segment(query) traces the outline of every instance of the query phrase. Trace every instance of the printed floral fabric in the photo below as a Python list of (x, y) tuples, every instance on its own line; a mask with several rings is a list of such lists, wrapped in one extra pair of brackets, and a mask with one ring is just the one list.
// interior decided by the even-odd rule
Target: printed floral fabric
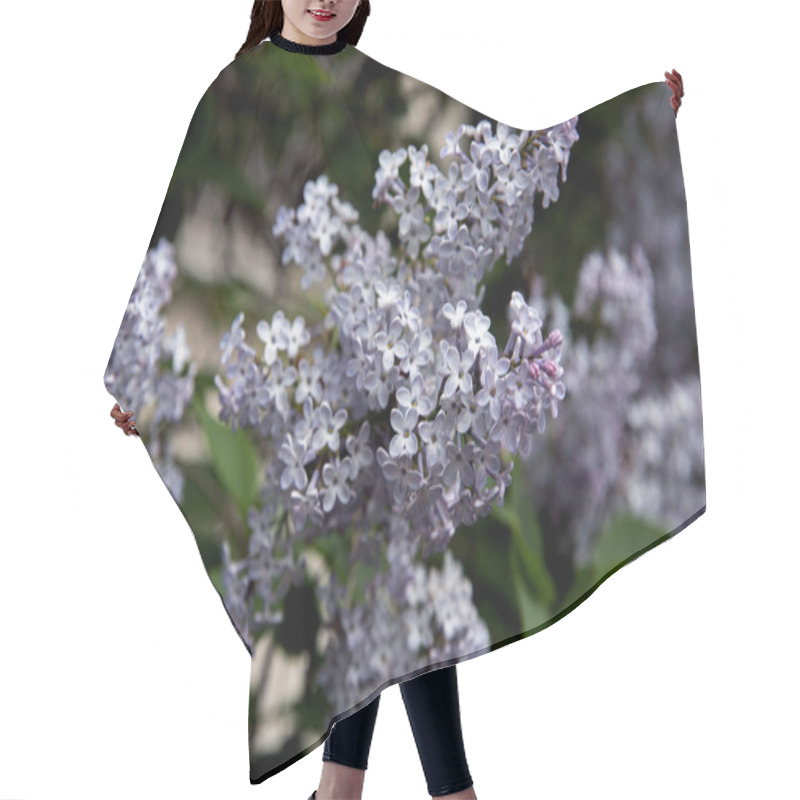
[(208, 575), (252, 660), (249, 714), (250, 781), (258, 784), (322, 745), (334, 722), (361, 708), (389, 685), (477, 656), (540, 631), (576, 607), (616, 570), (678, 533), (705, 511), (703, 427), (686, 205), (675, 118), (663, 80), (632, 89), (566, 121), (540, 130), (522, 130), (501, 122), (350, 47), (328, 56), (289, 52), (266, 40), (221, 70), (196, 107), (104, 374), (104, 385), (124, 410), (134, 410), (142, 442), (194, 535)]

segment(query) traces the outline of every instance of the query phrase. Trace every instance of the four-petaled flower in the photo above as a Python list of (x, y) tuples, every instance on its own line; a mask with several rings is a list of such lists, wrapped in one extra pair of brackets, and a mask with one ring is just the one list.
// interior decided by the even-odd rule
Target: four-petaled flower
[(442, 394), (443, 399), (450, 397), (457, 391), (470, 394), (472, 390), (472, 378), (470, 370), (475, 360), (475, 352), (468, 348), (461, 354), (457, 347), (444, 343), (446, 348), (442, 370), (447, 377)]
[(340, 444), (339, 432), (348, 417), (346, 409), (340, 408), (334, 415), (328, 402), (326, 400), (319, 406), (317, 428), (312, 439), (312, 446), (315, 450), (319, 450), (326, 446), (334, 453), (338, 452)]
[(308, 478), (304, 468), (307, 452), (305, 445), (301, 442), (296, 442), (291, 433), (287, 433), (286, 437), (279, 451), (280, 458), (287, 464), (281, 475), (281, 490), (286, 491), (291, 486), (299, 490), (305, 489), (308, 483)]
[(348, 484), (351, 467), (351, 460), (349, 455), (341, 459), (336, 455), (332, 461), (325, 464), (322, 470), (322, 477), (326, 487), (322, 492), (322, 508), (327, 513), (331, 511), (337, 499), (344, 505), (353, 497), (353, 492)]
[(418, 442), (414, 432), (419, 416), (417, 409), (413, 407), (407, 407), (402, 411), (397, 408), (392, 409), (390, 416), (391, 426), (398, 433), (391, 439), (389, 451), (391, 456), (395, 458), (405, 454), (411, 456), (418, 451)]
[(406, 341), (401, 338), (404, 328), (399, 318), (395, 317), (390, 324), (388, 332), (382, 331), (378, 332), (375, 337), (375, 345), (378, 351), (383, 353), (383, 357), (382, 362), (384, 371), (387, 371), (393, 366), (395, 359), (403, 360), (408, 354), (408, 345)]

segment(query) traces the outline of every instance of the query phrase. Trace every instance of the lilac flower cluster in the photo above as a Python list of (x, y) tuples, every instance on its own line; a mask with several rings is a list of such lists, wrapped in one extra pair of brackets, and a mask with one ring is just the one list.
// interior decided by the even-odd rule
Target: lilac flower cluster
[[(622, 512), (633, 513), (672, 531), (705, 504), (704, 463), (700, 385), (695, 363), (696, 339), (684, 187), (671, 111), (661, 92), (653, 92), (627, 109), (620, 136), (609, 140), (604, 160), (605, 181), (612, 214), (608, 229), (610, 253), (606, 260), (594, 253), (584, 263), (573, 311), (575, 318), (593, 319), (590, 308), (598, 314), (602, 331), (591, 339), (572, 340), (569, 310), (557, 295), (545, 300), (539, 283), (530, 298), (550, 324), (558, 326), (565, 338), (564, 366), (570, 377), (570, 401), (556, 436), (536, 441), (532, 456), (553, 465), (547, 472), (529, 470), (531, 495), (547, 526), (559, 535), (559, 545), (569, 548), (577, 566), (589, 560), (598, 534), (607, 518)], [(619, 254), (633, 242), (630, 260)]]
[[(552, 528), (559, 531), (564, 547), (570, 539), (578, 561), (588, 557), (606, 513), (608, 498), (619, 476), (625, 421), (629, 404), (640, 384), (639, 373), (655, 340), (653, 321), (653, 281), (649, 266), (641, 248), (635, 248), (630, 260), (613, 248), (605, 258), (598, 252), (591, 253), (582, 262), (571, 314), (557, 293), (549, 302), (543, 295), (543, 281), (535, 280), (531, 301), (545, 312), (552, 306), (551, 312), (563, 327), (565, 339), (569, 342), (565, 363), (570, 375), (570, 403), (566, 406), (557, 437), (534, 443), (529, 457), (534, 461), (547, 461), (549, 470), (528, 470), (534, 502), (548, 516)], [(585, 338), (574, 339), (569, 325), (572, 319), (594, 320), (596, 314), (601, 319), (601, 330), (590, 340)]]
[[(328, 314), (313, 327), (301, 316), (289, 320), (281, 310), (256, 324), (259, 351), (247, 343), (240, 312), (220, 341), (223, 375), (215, 375), (221, 405), (220, 418), (234, 429), (249, 427), (268, 453), (268, 491), (281, 502), (270, 515), (279, 527), (271, 539), (272, 555), (287, 554), (298, 535), (308, 541), (344, 530), (355, 533), (350, 559), (375, 565), (394, 540), (398, 519), (408, 524), (401, 538), (424, 557), (445, 550), (458, 525), (472, 524), (504, 499), (514, 462), (502, 453), (529, 449), (532, 437), (545, 431), (547, 412), (556, 417), (565, 392), (559, 330), (544, 335), (538, 311), (514, 291), (507, 310), (510, 333), (501, 350), (490, 330), (490, 318), (481, 311), (483, 275), (504, 255), (509, 264), (532, 229), (534, 195), (541, 192), (545, 206), (558, 198), (557, 173), (565, 180), (570, 147), (577, 138), (576, 119), (543, 131), (515, 133), (502, 124), (459, 125), (439, 154), (453, 157), (446, 174), (427, 160), (428, 145), (381, 153), (373, 198), (398, 212), (399, 252), (394, 253), (383, 230), (372, 237), (358, 225), (358, 214), (325, 175), (307, 183), (299, 209), (280, 208), (272, 232), (284, 240), (283, 261), (301, 267), (303, 290), (319, 284)], [(360, 624), (353, 615), (374, 613), (408, 620), (413, 605), (403, 589), (408, 582), (420, 588), (421, 574), (409, 570), (401, 580), (390, 556), (388, 573), (379, 570), (369, 590), (376, 599), (387, 582), (395, 586), (392, 605), (340, 612), (339, 631)], [(424, 649), (423, 660), (485, 641), (476, 622), (466, 628), (440, 619), (441, 642), (434, 638), (429, 617), (409, 640)], [(254, 596), (253, 588), (234, 589), (248, 570), (228, 560), (226, 580), (242, 627), (258, 632), (245, 598)], [(384, 672), (364, 673), (359, 681), (386, 680), (389, 664)], [(274, 602), (281, 598), (270, 579), (270, 587), (257, 590)], [(331, 575), (330, 598), (343, 590)], [(352, 658), (359, 650), (350, 645), (339, 656)], [(471, 140), (466, 152), (459, 143), (465, 135)], [(408, 183), (399, 172), (408, 161)], [(350, 690), (330, 688), (333, 696)]]
[[(487, 626), (479, 617), (472, 600), (472, 585), (450, 550), (445, 551), (443, 568), (439, 570), (413, 561), (414, 549), (406, 530), (396, 530), (388, 549), (388, 571), (379, 573), (367, 588), (367, 603), (347, 606), (344, 587), (333, 579), (318, 589), (327, 636), (325, 659), (317, 678), (335, 709), (350, 708), (383, 685), (387, 678), (405, 675), (424, 667), (488, 648), (491, 642)], [(330, 632), (335, 629), (341, 630), (340, 636)], [(403, 522), (398, 520), (398, 527), (405, 528)]]
[(643, 397), (632, 405), (628, 416), (627, 459), (628, 464), (617, 493), (612, 499), (612, 510), (623, 508), (644, 518), (658, 520), (666, 530), (671, 530), (705, 504), (703, 439), (696, 432), (702, 430), (700, 383), (698, 375), (690, 375), (673, 380), (661, 394)]
[(149, 421), (148, 450), (159, 473), (176, 501), (181, 502), (184, 476), (175, 463), (169, 440), (163, 435), (164, 423), (174, 423), (180, 420), (193, 394), (196, 365), (190, 361), (191, 353), (186, 343), (184, 327), (179, 324), (171, 336), (165, 337), (166, 322), (160, 312), (171, 299), (173, 283), (177, 274), (173, 245), (162, 237), (157, 246), (148, 250), (129, 300), (104, 377), (105, 386), (124, 410), (134, 410), (140, 431), (153, 403)]
[[(670, 531), (704, 504), (704, 491), (695, 479), (701, 474), (703, 461), (702, 438), (697, 436), (700, 419), (699, 381), (694, 377), (676, 379), (666, 391), (658, 392), (658, 384), (647, 377), (657, 339), (653, 273), (642, 247), (635, 242), (628, 258), (612, 246), (605, 257), (596, 251), (587, 256), (582, 264), (571, 314), (558, 294), (545, 299), (541, 280), (536, 280), (530, 301), (563, 331), (568, 353), (563, 360), (570, 376), (570, 398), (556, 436), (535, 442), (529, 457), (552, 465), (548, 471), (528, 470), (531, 496), (549, 528), (558, 532), (561, 546), (570, 548), (577, 567), (588, 562), (603, 524), (612, 514), (628, 512), (656, 522)], [(573, 339), (570, 319), (600, 320), (592, 338)]]

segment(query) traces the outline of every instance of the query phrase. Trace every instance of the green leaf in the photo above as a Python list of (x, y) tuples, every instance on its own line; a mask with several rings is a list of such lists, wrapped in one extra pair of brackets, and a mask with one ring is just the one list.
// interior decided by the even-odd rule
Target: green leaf
[(213, 465), (217, 477), (229, 496), (235, 503), (246, 525), (248, 509), (257, 503), (258, 497), (257, 477), (258, 467), (257, 453), (247, 433), (241, 429), (235, 432), (212, 417), (205, 409), (201, 401), (195, 398), (192, 403), (192, 408), (206, 436), (210, 451)]
[(530, 499), (530, 495), (526, 490), (528, 483), (523, 460), (518, 460), (514, 467), (512, 483), (509, 490), (508, 511), (504, 514), (506, 506), (496, 508), (500, 517), (509, 527), (512, 532), (513, 540), (512, 555), (516, 555), (521, 561), (522, 573), (540, 604), (547, 608), (555, 601), (556, 591), (554, 582), (548, 571), (544, 557), (543, 539), (537, 512)]
[(528, 631), (538, 627), (548, 619), (549, 615), (548, 609), (534, 598), (527, 588), (514, 546), (512, 546), (509, 553), (512, 578), (522, 629)]
[(576, 569), (572, 584), (556, 610), (558, 613), (571, 606), (580, 598), (585, 594), (588, 589), (597, 582), (593, 579), (595, 574), (593, 567), (590, 565)]
[(630, 514), (621, 514), (609, 520), (601, 532), (589, 562), (576, 571), (573, 584), (561, 604), (563, 608), (570, 606), (596, 587), (612, 574), (659, 541), (665, 536), (665, 531), (647, 520)]
[(222, 569), (220, 565), (209, 569), (208, 571), (210, 580), (219, 593), (224, 596), (222, 577)]
[(663, 528), (654, 525), (648, 521), (630, 514), (622, 514), (610, 520), (601, 533), (592, 557), (593, 566), (598, 575), (602, 575), (625, 562), (631, 560), (633, 555), (647, 548), (666, 533)]

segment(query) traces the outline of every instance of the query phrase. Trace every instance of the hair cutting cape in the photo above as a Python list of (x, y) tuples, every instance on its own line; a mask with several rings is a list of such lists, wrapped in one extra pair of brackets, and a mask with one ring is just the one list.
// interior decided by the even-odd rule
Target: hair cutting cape
[(686, 205), (671, 91), (664, 81), (642, 85), (549, 128), (526, 131), (501, 122), (350, 47), (324, 54), (290, 51), (267, 39), (222, 69), (196, 107), (107, 365), (103, 384), (125, 410), (134, 410), (143, 445), (193, 533), (209, 577), (252, 660), (249, 713), (250, 783), (260, 783), (321, 746), (335, 722), (360, 709), (391, 685), (483, 654), (543, 630), (585, 601), (615, 571), (678, 533), (705, 511), (703, 427)]

